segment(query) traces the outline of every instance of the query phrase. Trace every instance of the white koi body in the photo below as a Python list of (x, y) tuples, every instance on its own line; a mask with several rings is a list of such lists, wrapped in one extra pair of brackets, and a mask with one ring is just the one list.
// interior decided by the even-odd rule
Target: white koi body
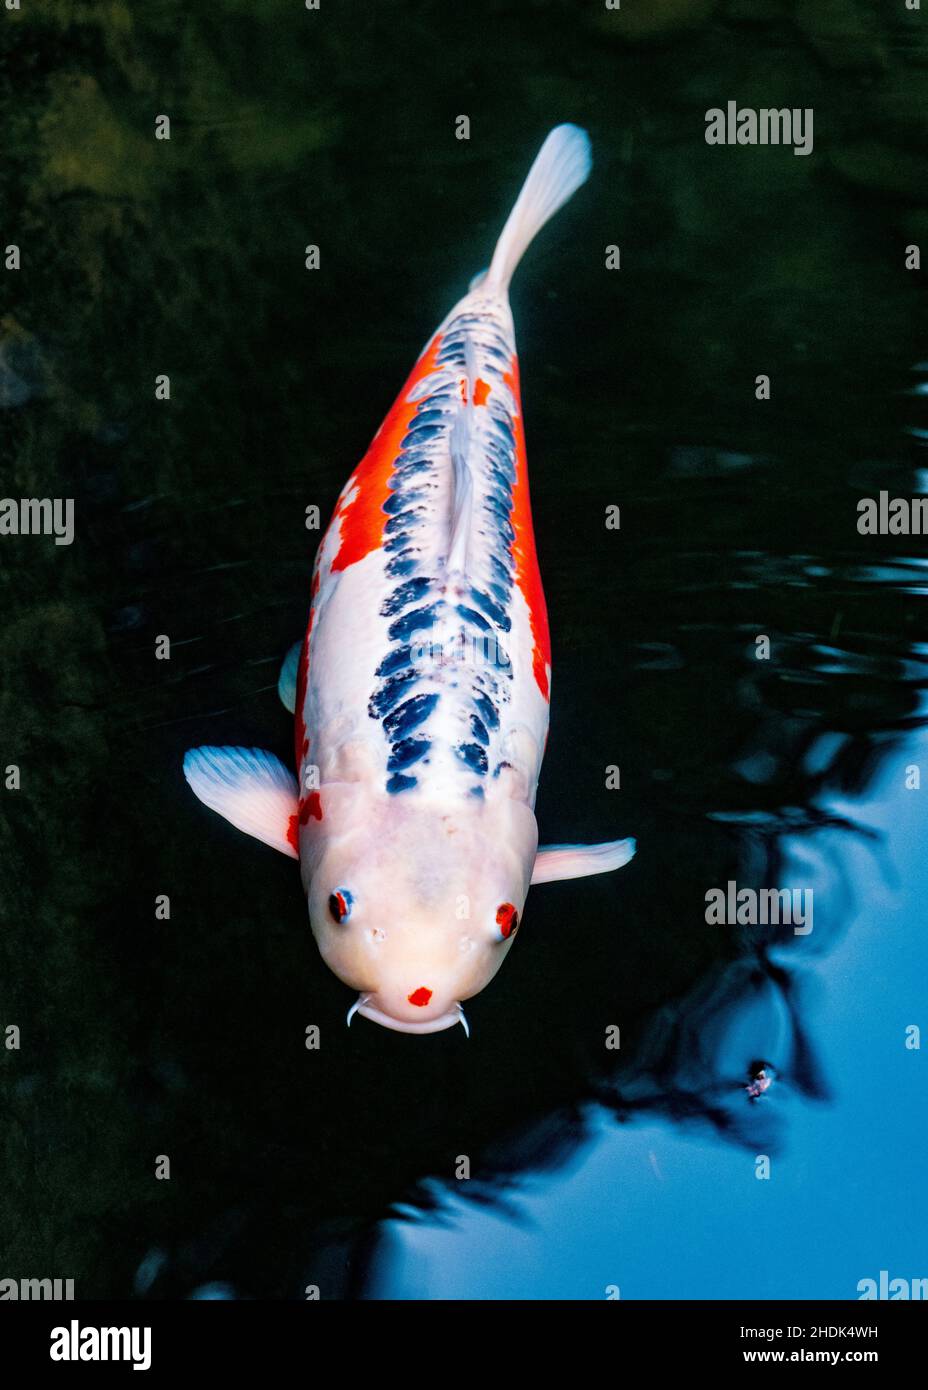
[(635, 848), (630, 841), (538, 852), (533, 806), (548, 729), (550, 680), (548, 624), (533, 535), (514, 331), (507, 290), (512, 271), (535, 232), (588, 176), (589, 140), (574, 126), (552, 130), (511, 213), (489, 268), (432, 336), (368, 450), (345, 486), (316, 557), (307, 637), (285, 664), (279, 688), (294, 715), (299, 789), (275, 758), (249, 750), (198, 749), (187, 755), (184, 771), (198, 795), (239, 827), (300, 858), (313, 929), (324, 959), (341, 979), (360, 991), (354, 1011), (402, 1032), (435, 1032), (463, 1019), (460, 1005), (492, 979), (513, 941), (530, 882), (603, 871), (628, 861)]

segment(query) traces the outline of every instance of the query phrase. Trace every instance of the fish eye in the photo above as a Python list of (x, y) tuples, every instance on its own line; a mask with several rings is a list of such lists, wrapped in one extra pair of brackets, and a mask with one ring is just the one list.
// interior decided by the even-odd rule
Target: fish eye
[(336, 923), (343, 924), (350, 916), (352, 904), (352, 897), (346, 888), (335, 889), (329, 897), (328, 904), (330, 915)]
[(519, 915), (513, 904), (507, 902), (500, 905), (496, 913), (496, 921), (503, 939), (508, 939), (516, 933), (519, 923)]

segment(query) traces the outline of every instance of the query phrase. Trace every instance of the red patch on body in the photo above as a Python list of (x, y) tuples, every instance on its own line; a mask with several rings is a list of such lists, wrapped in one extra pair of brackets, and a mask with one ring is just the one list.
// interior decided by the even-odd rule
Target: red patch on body
[(301, 802), (299, 814), (299, 823), (305, 825), (311, 817), (321, 821), (323, 816), (320, 793), (314, 790)]
[(479, 378), (475, 381), (473, 400), (475, 406), (484, 406), (490, 390), (489, 384)]
[(428, 1004), (432, 996), (432, 991), (424, 987), (420, 987), (408, 996), (408, 1001), (411, 1005), (424, 1007)]
[(299, 819), (297, 815), (291, 815), (289, 819), (289, 824), (287, 834), (287, 839), (294, 851), (298, 852), (298, 827)]
[(309, 750), (309, 741), (306, 735), (304, 716), (304, 709), (309, 667), (309, 642), (315, 616), (315, 608), (312, 603), (319, 591), (321, 576), (317, 565), (311, 585), (311, 606), (307, 629), (298, 665), (296, 699), (294, 714), (295, 720), (295, 746), (297, 767), (298, 771)]
[(496, 915), (496, 920), (502, 936), (508, 939), (518, 928), (518, 914), (513, 904), (505, 903), (498, 908)]
[(388, 518), (382, 508), (390, 495), (388, 485), (400, 448), (401, 442), (421, 402), (405, 400), (409, 391), (435, 368), (441, 337), (436, 335), (408, 378), (364, 456), (354, 471), (350, 481), (355, 487), (354, 496), (346, 503), (339, 503), (333, 519), (339, 526), (340, 546), (331, 566), (332, 572), (346, 569), (382, 545), (385, 525)]
[(294, 714), (294, 732), (296, 764), (298, 776), (302, 762), (308, 751), (309, 745), (303, 713), (307, 680), (307, 666), (305, 646), (301, 652), (298, 669), (297, 690)]
[(546, 606), (534, 539), (529, 492), (527, 460), (520, 394), (518, 360), (514, 353), (509, 372), (504, 374), (504, 380), (514, 396), (519, 411), (514, 421), (516, 452), (516, 476), (510, 520), (516, 535), (511, 550), (515, 565), (517, 584), (527, 604), (534, 643), (533, 671), (537, 685), (545, 700), (549, 699), (549, 677), (551, 650)]

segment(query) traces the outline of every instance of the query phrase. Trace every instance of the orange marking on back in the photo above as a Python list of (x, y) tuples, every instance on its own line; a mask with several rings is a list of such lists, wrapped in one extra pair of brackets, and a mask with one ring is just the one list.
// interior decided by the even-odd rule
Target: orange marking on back
[[(295, 746), (297, 769), (308, 752), (309, 746), (304, 718), (304, 709), (309, 667), (309, 645), (315, 614), (315, 607), (311, 605), (307, 629), (301, 650), (298, 664), (296, 698), (294, 711), (295, 721)], [(321, 575), (317, 563), (311, 586), (311, 600), (315, 599), (319, 591)]]
[(514, 397), (519, 409), (514, 421), (516, 453), (516, 474), (510, 518), (515, 534), (512, 550), (516, 573), (516, 581), (528, 607), (532, 634), (534, 639), (533, 672), (540, 691), (545, 699), (549, 699), (549, 675), (551, 651), (546, 605), (535, 546), (529, 492), (527, 457), (521, 406), (518, 360), (514, 353), (509, 372), (504, 374), (504, 380)]
[(473, 401), (475, 406), (484, 406), (490, 390), (489, 384), (479, 378), (475, 381)]
[(419, 401), (407, 402), (406, 397), (413, 386), (435, 369), (441, 336), (436, 335), (408, 378), (364, 456), (353, 472), (351, 482), (356, 485), (353, 497), (345, 504), (339, 504), (334, 517), (339, 523), (340, 546), (331, 566), (332, 572), (346, 569), (382, 545), (387, 516), (382, 509), (389, 496), (389, 482), (402, 440), (419, 406)]

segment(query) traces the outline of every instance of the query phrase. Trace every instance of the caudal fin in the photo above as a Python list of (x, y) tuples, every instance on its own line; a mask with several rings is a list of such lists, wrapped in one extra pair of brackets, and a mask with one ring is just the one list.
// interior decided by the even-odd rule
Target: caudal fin
[(516, 267), (532, 239), (550, 218), (588, 178), (592, 163), (589, 137), (583, 129), (571, 124), (562, 124), (551, 130), (536, 157), (497, 244), (491, 264), (482, 283), (484, 287), (505, 291)]

